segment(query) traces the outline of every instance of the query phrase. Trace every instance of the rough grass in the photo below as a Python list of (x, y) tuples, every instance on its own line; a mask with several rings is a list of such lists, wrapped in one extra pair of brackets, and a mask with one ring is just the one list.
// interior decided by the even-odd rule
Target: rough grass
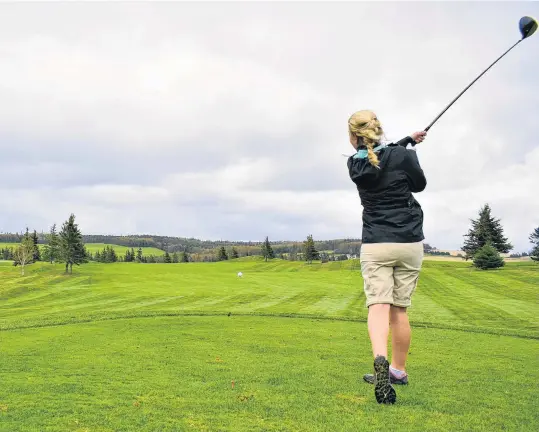
[[(521, 431), (539, 430), (539, 420), (535, 402), (535, 384), (539, 379), (539, 294), (539, 265), (510, 263), (500, 271), (480, 272), (460, 262), (426, 262), (410, 313), (415, 326), (409, 364), (411, 386), (397, 388), (398, 404), (389, 408), (374, 402), (373, 387), (361, 382), (361, 375), (372, 368), (361, 279), (357, 262), (306, 265), (276, 260), (266, 263), (253, 259), (213, 264), (90, 264), (74, 269), (73, 276), (63, 276), (61, 266), (33, 264), (24, 278), (8, 263), (0, 265), (0, 431), (359, 431), (399, 430), (408, 431), (502, 430)], [(241, 269), (244, 278), (235, 276)]]

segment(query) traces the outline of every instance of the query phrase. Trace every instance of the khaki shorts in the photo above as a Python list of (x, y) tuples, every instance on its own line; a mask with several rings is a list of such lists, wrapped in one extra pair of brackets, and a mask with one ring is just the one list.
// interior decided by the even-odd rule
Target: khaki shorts
[(374, 304), (389, 304), (400, 307), (411, 307), (411, 297), (416, 288), (424, 255), (422, 242), (415, 243), (386, 243), (362, 244), (360, 258), (367, 307)]

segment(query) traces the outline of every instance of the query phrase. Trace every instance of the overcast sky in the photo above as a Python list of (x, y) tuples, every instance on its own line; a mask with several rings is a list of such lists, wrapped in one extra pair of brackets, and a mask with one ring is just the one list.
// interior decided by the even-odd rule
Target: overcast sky
[[(54, 223), (61, 224), (73, 211), (84, 234), (153, 234), (235, 240), (302, 240), (311, 232), (315, 239), (361, 237), (361, 207), (356, 188), (348, 176), (344, 154), (353, 154), (347, 135), (347, 118), (358, 109), (374, 109), (392, 141), (424, 128), (474, 77), (519, 39), (518, 21), (522, 15), (539, 16), (539, 3), (327, 3), (152, 3), (0, 4), (0, 231), (47, 230)], [(539, 36), (535, 35), (518, 46), (471, 88), (435, 125), (417, 152), (429, 182), (426, 190), (416, 196), (425, 211), (425, 240), (438, 248), (459, 249), (472, 217), (488, 201), (517, 251), (529, 250), (528, 236), (539, 223)]]

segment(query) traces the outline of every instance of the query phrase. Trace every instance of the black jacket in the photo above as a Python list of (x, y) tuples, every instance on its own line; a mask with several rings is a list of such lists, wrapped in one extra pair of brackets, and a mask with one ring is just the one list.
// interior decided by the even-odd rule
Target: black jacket
[(379, 243), (392, 242), (401, 243), (418, 242), (424, 240), (423, 229), (423, 210), (412, 194), (423, 191), (426, 186), (426, 178), (421, 168), (415, 151), (406, 148), (406, 144), (415, 144), (411, 137), (407, 137), (400, 141), (381, 148), (377, 153), (380, 163), (378, 169), (370, 164), (364, 150), (360, 148), (357, 153), (349, 158), (347, 163), (350, 177), (357, 187), (363, 208), (363, 225), (362, 242), (367, 243)]

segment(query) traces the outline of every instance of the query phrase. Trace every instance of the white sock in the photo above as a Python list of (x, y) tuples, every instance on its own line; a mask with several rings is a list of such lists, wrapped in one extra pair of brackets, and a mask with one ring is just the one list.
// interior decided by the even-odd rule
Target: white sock
[(390, 369), (394, 376), (395, 376), (398, 378), (402, 378), (407, 375), (405, 371), (400, 370), (396, 369), (391, 366), (390, 365)]

